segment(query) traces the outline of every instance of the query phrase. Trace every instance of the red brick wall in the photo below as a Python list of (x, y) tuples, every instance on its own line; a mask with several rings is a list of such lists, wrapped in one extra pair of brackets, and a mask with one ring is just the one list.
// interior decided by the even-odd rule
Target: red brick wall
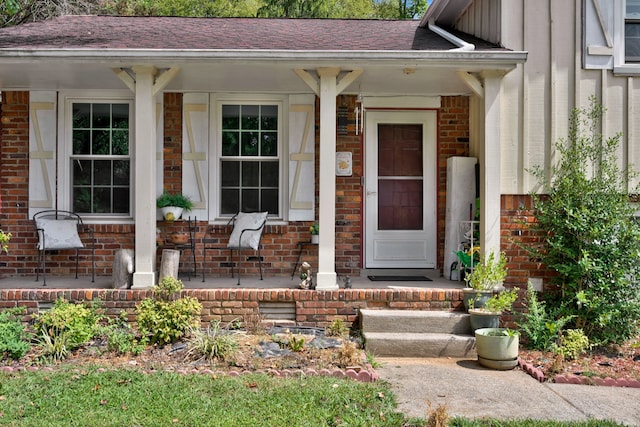
[[(0, 214), (0, 227), (14, 235), (10, 245), (10, 254), (2, 258), (2, 276), (33, 275), (36, 268), (35, 233), (27, 212), (28, 194), (28, 92), (4, 92), (3, 115), (9, 123), (2, 125), (0, 155), (1, 166), (0, 181), (3, 196)], [(347, 151), (353, 153), (353, 175), (349, 177), (336, 177), (336, 270), (339, 275), (358, 275), (362, 265), (362, 203), (363, 147), (362, 134), (355, 135), (355, 96), (339, 96), (336, 101), (338, 107), (346, 106), (348, 110), (348, 135), (337, 135), (337, 151)], [(442, 97), (442, 107), (438, 113), (438, 193), (437, 197), (438, 267), (442, 266), (444, 254), (444, 227), (446, 191), (446, 159), (451, 155), (468, 155), (469, 102), (467, 97)], [(264, 271), (266, 275), (289, 275), (297, 256), (297, 242), (309, 240), (308, 228), (312, 221), (267, 227), (263, 240)], [(172, 192), (181, 191), (182, 121), (182, 94), (166, 93), (164, 99), (164, 188)], [(96, 253), (96, 275), (110, 275), (113, 254), (117, 248), (134, 248), (134, 225), (96, 225), (95, 229), (98, 246)], [(227, 251), (208, 252), (207, 275), (229, 275)], [(207, 221), (199, 221), (196, 239), (209, 238), (223, 246), (229, 232), (223, 227), (213, 227), (214, 233), (209, 235)], [(73, 261), (67, 252), (53, 257), (47, 265), (52, 274), (69, 274)], [(157, 225), (164, 231), (169, 232), (186, 227), (182, 221), (171, 224), (161, 222)], [(303, 251), (303, 258), (317, 264), (317, 248), (311, 247)], [(316, 153), (319, 153), (319, 101), (316, 101)], [(256, 262), (243, 263), (244, 274), (256, 274), (258, 266)], [(90, 263), (82, 261), (80, 274), (89, 274)], [(197, 263), (200, 268), (203, 258), (201, 246), (197, 251)], [(316, 171), (320, 167), (316, 155)], [(316, 204), (318, 186), (316, 181)]]
[[(335, 319), (341, 319), (350, 325), (357, 321), (358, 310), (364, 308), (411, 310), (463, 310), (461, 289), (394, 290), (388, 289), (317, 291), (286, 289), (224, 289), (202, 290), (191, 289), (182, 291), (183, 296), (187, 295), (197, 298), (202, 304), (201, 319), (206, 325), (214, 320), (229, 322), (248, 316), (254, 319), (261, 317), (260, 304), (267, 302), (290, 303), (295, 306), (295, 320), (298, 325), (324, 327), (328, 325)], [(41, 303), (54, 303), (59, 297), (70, 301), (99, 301), (108, 316), (117, 317), (122, 310), (126, 310), (130, 322), (135, 322), (135, 306), (150, 294), (145, 290), (60, 290), (38, 289), (36, 293), (32, 290), (0, 290), (0, 309), (17, 306), (26, 306), (29, 314), (37, 313)]]

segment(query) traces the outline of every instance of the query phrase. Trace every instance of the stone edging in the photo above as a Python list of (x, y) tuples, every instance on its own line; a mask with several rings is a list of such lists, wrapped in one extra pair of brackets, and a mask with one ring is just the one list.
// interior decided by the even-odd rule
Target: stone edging
[[(366, 368), (356, 367), (344, 369), (323, 369), (317, 370), (313, 369), (305, 370), (300, 369), (292, 370), (276, 370), (272, 369), (264, 371), (230, 371), (225, 374), (232, 377), (256, 373), (262, 373), (281, 378), (286, 378), (310, 376), (323, 376), (340, 378), (344, 378), (348, 377), (354, 380), (362, 382), (373, 382), (379, 379), (377, 372), (368, 364)], [(0, 368), (0, 372), (9, 373), (25, 371), (33, 372), (41, 369), (45, 372), (53, 372), (54, 368), (46, 367), (41, 368), (37, 366), (19, 367), (4, 366)], [(210, 369), (204, 369), (200, 370), (196, 369), (179, 369), (172, 372), (183, 375), (192, 374), (200, 374), (215, 375), (221, 373)], [(106, 368), (99, 368), (97, 372), (103, 372), (109, 370)]]
[[(597, 377), (591, 378), (568, 374), (564, 374), (560, 375), (556, 375), (553, 380), (556, 384), (567, 384), (590, 385), (600, 386), (621, 387), (640, 388), (640, 381), (633, 379), (626, 379), (601, 378)], [(541, 370), (519, 358), (518, 359), (518, 364), (521, 369), (540, 382), (544, 382), (545, 378), (544, 374)]]

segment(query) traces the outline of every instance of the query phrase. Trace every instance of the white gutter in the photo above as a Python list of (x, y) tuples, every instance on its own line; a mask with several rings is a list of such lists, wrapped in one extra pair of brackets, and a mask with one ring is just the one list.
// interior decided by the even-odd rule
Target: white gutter
[(449, 52), (454, 51), (475, 51), (475, 45), (466, 42), (434, 24), (433, 21), (428, 21), (428, 29), (442, 37), (448, 41), (460, 47), (451, 49), (450, 48)]

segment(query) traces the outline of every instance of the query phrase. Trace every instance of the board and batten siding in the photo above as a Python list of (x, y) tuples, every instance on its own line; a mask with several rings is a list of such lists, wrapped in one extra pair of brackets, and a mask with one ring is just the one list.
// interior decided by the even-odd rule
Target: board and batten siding
[[(612, 69), (584, 68), (583, 63), (583, 16), (592, 13), (594, 0), (476, 0), (469, 5), (458, 19), (454, 28), (499, 44), (509, 49), (529, 52), (527, 61), (505, 76), (502, 83), (501, 164), (501, 194), (524, 194), (537, 189), (537, 180), (526, 170), (542, 164), (548, 172), (554, 161), (554, 143), (568, 134), (570, 113), (575, 108), (588, 108), (591, 95), (606, 108), (601, 131), (606, 138), (622, 133), (619, 153), (620, 165), (633, 164), (636, 171), (640, 169), (640, 76), (616, 75)], [(479, 140), (483, 133), (479, 124), (471, 129), (472, 140)], [(610, 12), (601, 0), (598, 5), (602, 7), (606, 27)], [(499, 29), (501, 34), (496, 38), (492, 29)], [(637, 178), (631, 185), (640, 183)]]

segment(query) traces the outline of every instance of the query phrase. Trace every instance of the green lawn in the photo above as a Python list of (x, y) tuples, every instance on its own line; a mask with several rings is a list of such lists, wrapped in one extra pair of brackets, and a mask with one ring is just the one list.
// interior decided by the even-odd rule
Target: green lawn
[[(416, 427), (429, 425), (426, 419), (407, 419), (397, 411), (394, 396), (386, 382), (362, 383), (351, 380), (320, 377), (280, 379), (261, 374), (238, 377), (195, 375), (181, 375), (173, 373), (144, 374), (133, 370), (101, 370), (94, 368), (68, 369), (52, 372), (45, 371), (0, 373), (0, 425), (21, 427), (38, 426), (209, 426), (240, 427), (279, 426), (287, 427), (302, 426), (363, 426)], [(553, 423), (532, 421), (508, 422), (483, 420), (474, 422), (455, 418), (451, 426), (615, 426), (615, 423)]]

